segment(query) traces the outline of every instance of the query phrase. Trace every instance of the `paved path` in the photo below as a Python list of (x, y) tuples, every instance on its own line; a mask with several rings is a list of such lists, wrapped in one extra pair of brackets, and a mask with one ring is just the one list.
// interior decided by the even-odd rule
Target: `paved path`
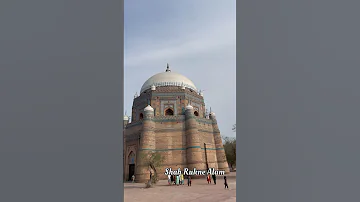
[[(237, 173), (233, 172), (226, 176), (228, 177), (229, 190), (224, 190), (224, 181), (221, 175), (217, 177), (217, 185), (212, 184), (208, 185), (204, 176), (204, 179), (192, 179), (192, 186), (182, 185), (177, 186), (175, 185), (169, 186), (166, 181), (162, 180), (158, 182), (158, 183), (155, 187), (146, 189), (145, 187), (145, 183), (124, 183), (124, 202), (141, 202), (145, 201), (168, 202), (190, 202), (194, 201), (199, 202), (215, 202), (219, 201), (224, 202), (236, 202), (236, 174)], [(187, 183), (186, 179), (184, 183)]]

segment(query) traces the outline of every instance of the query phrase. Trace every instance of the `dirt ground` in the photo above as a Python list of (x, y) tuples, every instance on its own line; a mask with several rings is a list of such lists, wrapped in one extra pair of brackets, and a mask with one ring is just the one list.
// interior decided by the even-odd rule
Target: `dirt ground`
[[(232, 172), (227, 176), (229, 189), (224, 190), (224, 181), (222, 176), (217, 176), (217, 184), (207, 184), (206, 178), (204, 175), (204, 179), (192, 179), (192, 186), (188, 188), (187, 184), (178, 186), (174, 185), (169, 186), (165, 180), (160, 180), (155, 187), (146, 189), (145, 187), (145, 183), (124, 183), (124, 202), (141, 202), (145, 201), (168, 202), (189, 202), (193, 201), (200, 202), (204, 201), (205, 202), (236, 202), (236, 172)], [(184, 181), (187, 183), (187, 180)]]

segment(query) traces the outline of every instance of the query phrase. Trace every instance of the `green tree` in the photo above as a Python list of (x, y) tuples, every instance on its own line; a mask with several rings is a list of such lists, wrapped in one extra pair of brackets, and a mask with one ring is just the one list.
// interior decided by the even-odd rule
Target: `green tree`
[(145, 165), (146, 166), (147, 166), (152, 170), (152, 174), (151, 181), (149, 180), (150, 181), (146, 184), (147, 188), (152, 186), (152, 184), (156, 184), (159, 180), (158, 178), (158, 174), (157, 170), (162, 166), (164, 159), (164, 157), (158, 152), (147, 152), (142, 154), (142, 158), (144, 159)]
[(224, 148), (227, 160), (230, 165), (231, 169), (232, 168), (236, 167), (236, 138), (228, 137), (223, 137), (224, 142), (223, 143)]

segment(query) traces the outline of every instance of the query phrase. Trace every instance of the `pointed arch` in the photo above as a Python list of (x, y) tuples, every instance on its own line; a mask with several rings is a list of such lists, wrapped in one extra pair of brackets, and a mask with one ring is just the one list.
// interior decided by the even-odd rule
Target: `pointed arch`
[(128, 164), (135, 164), (136, 157), (135, 152), (131, 151), (128, 156)]
[(173, 109), (169, 108), (168, 107), (165, 111), (165, 116), (173, 116), (174, 114), (174, 113)]

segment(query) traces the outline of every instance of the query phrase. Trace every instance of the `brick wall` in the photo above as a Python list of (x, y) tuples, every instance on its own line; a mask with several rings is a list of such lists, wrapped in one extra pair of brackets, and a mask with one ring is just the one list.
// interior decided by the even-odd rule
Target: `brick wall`
[[(124, 134), (125, 136), (126, 146), (125, 150), (134, 149), (139, 147), (139, 136), (142, 132), (143, 128), (142, 121), (138, 119), (139, 115), (147, 105), (149, 101), (151, 106), (155, 109), (155, 115), (154, 119), (155, 125), (155, 150), (160, 152), (164, 157), (163, 166), (158, 171), (160, 179), (167, 179), (163, 174), (166, 168), (170, 167), (174, 170), (180, 168), (182, 169), (188, 166), (187, 157), (187, 147), (189, 146), (186, 139), (185, 117), (183, 115), (183, 108), (191, 102), (194, 107), (198, 107), (199, 117), (195, 118), (197, 122), (196, 127), (196, 134), (198, 138), (199, 136), (202, 155), (195, 160), (201, 165), (205, 166), (205, 155), (204, 142), (206, 145), (206, 154), (209, 167), (218, 168), (219, 152), (216, 148), (214, 137), (214, 127), (212, 124), (213, 120), (205, 119), (204, 118), (205, 107), (203, 97), (188, 89), (183, 90), (178, 87), (157, 87), (155, 91), (148, 91), (142, 94), (134, 100), (133, 107), (133, 123), (128, 124)], [(177, 112), (175, 116), (165, 117), (162, 109), (167, 102), (174, 104), (174, 113)], [(128, 177), (128, 160), (126, 156), (124, 164), (125, 164), (125, 176)], [(129, 151), (125, 151), (125, 155), (129, 153)]]

